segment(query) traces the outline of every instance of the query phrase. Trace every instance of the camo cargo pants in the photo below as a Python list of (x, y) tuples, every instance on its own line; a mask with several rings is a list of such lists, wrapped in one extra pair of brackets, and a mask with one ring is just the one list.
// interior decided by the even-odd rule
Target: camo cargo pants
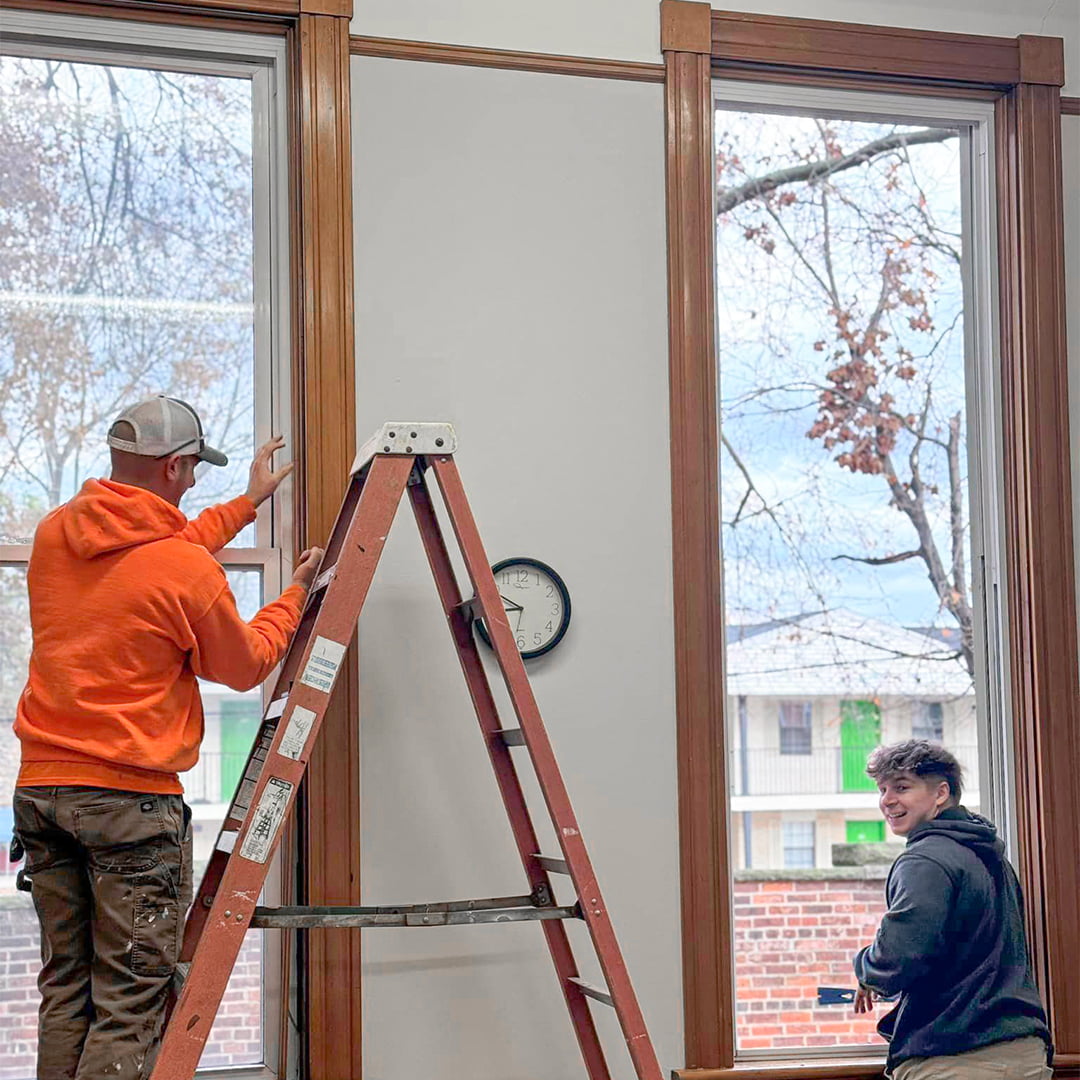
[(180, 795), (159, 795), (80, 787), (25, 787), (16, 789), (14, 801), (15, 830), (26, 850), (26, 871), (41, 929), (42, 968), (38, 981), (40, 994), (37, 1080), (140, 1080), (149, 1075), (192, 892), (192, 863), (189, 813)]

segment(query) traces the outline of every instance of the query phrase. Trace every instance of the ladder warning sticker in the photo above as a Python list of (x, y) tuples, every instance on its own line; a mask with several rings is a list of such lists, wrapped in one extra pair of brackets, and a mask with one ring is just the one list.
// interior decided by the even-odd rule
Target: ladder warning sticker
[(308, 736), (317, 718), (317, 714), (314, 711), (297, 706), (292, 712), (278, 748), (278, 753), (293, 760), (298, 760), (306, 744)]
[(304, 684), (329, 694), (333, 686), (339, 667), (347, 646), (317, 635), (300, 681)]
[(228, 817), (244, 821), (276, 731), (276, 722), (264, 722), (257, 742), (254, 747), (242, 780), (235, 795)]
[(253, 862), (266, 863), (284, 818), (293, 787), (290, 782), (272, 776), (268, 781), (256, 808), (246, 836), (239, 852), (240, 856)]

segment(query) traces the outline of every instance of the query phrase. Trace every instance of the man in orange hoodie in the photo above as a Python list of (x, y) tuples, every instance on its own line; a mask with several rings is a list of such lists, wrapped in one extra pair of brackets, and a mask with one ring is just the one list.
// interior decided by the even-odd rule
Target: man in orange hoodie
[(28, 573), (33, 646), (27, 684), (18, 705), (15, 729), (23, 749), (14, 802), (15, 830), (24, 847), (42, 939), (37, 1080), (136, 1080), (149, 1074), (192, 892), (190, 817), (178, 775), (196, 764), (204, 719), (197, 682), (200, 677), (243, 691), (261, 684), (286, 652), (323, 552), (305, 552), (283, 594), (244, 623), (215, 553), (256, 516), (256, 507), (272, 495), (293, 466), (272, 471), (272, 455), (284, 442), (273, 438), (255, 456), (246, 494), (187, 520), (177, 507), (194, 482), (197, 462), (226, 465), (226, 456), (207, 445), (196, 411), (180, 400), (159, 395), (125, 410), (110, 429), (111, 479), (87, 481), (75, 497), (46, 516), (37, 528)]

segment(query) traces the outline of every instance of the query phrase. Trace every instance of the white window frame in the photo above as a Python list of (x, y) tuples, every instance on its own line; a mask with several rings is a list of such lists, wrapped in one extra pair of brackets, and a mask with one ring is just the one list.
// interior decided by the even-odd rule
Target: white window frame
[[(963, 150), (961, 161), (965, 351), (966, 417), (968, 426), (969, 526), (976, 665), (975, 690), (980, 752), (980, 782), (983, 811), (992, 817), (1014, 858), (1017, 848), (1009, 667), (1001, 369), (997, 309), (998, 297), (994, 103), (882, 92), (785, 85), (719, 77), (712, 80), (713, 108), (880, 121), (884, 117), (902, 123), (960, 128)], [(866, 1055), (867, 1047), (798, 1048), (798, 1061)], [(774, 1050), (740, 1050), (736, 1047), (737, 1062), (780, 1061), (797, 1056)], [(717, 320), (715, 347), (719, 365), (723, 363)]]
[[(253, 162), (253, 239), (255, 447), (278, 433), (287, 439), (283, 458), (291, 457), (291, 386), (288, 167), (288, 57), (284, 37), (169, 25), (165, 34), (159, 24), (48, 13), (5, 10), (0, 54), (247, 78), (252, 82)], [(265, 598), (274, 598), (291, 569), (294, 512), (290, 485), (259, 513), (255, 548), (225, 548), (217, 557), (229, 569), (260, 569)], [(279, 931), (263, 931), (262, 1064), (199, 1071), (204, 1080), (272, 1080), (285, 1074), (279, 1036), (283, 984)], [(0, 545), (0, 566), (25, 566), (30, 556), (30, 545)], [(278, 856), (263, 893), (268, 904), (280, 903), (282, 873)]]

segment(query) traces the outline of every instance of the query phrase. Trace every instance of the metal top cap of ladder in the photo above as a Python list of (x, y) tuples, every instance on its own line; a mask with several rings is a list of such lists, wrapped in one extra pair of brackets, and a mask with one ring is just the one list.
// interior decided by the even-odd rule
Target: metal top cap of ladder
[(381, 455), (423, 455), (427, 454), (451, 455), (457, 450), (457, 436), (452, 424), (447, 422), (413, 421), (392, 421), (383, 424), (359, 449), (350, 471), (351, 475), (355, 475), (368, 465), (374, 457)]

